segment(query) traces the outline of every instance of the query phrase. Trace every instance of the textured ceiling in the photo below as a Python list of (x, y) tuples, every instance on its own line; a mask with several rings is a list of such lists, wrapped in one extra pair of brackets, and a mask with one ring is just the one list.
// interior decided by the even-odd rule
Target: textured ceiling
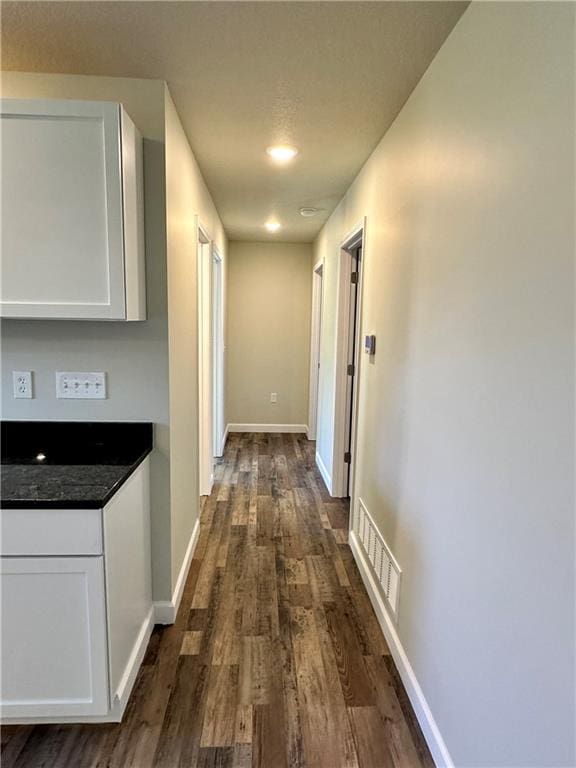
[[(6, 2), (2, 3), (2, 68), (9, 70), (157, 78), (166, 80), (208, 186), (231, 239), (311, 241), (403, 105), (468, 3), (454, 2)], [(301, 153), (292, 165), (278, 169), (265, 154), (265, 148), (274, 143), (292, 143)], [(278, 235), (268, 235), (262, 224), (273, 214), (284, 224)], [(323, 209), (315, 218), (303, 219), (297, 211), (303, 205)]]

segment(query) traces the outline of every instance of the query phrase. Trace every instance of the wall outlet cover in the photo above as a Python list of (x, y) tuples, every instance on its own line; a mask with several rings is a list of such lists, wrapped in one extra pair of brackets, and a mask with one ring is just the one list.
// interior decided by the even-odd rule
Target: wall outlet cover
[(33, 399), (33, 392), (32, 371), (13, 371), (13, 396), (17, 399)]

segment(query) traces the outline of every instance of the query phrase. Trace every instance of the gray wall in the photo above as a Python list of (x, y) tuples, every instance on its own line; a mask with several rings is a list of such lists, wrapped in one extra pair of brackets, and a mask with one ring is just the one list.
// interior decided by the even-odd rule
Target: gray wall
[(354, 504), (362, 498), (403, 569), (398, 631), (403, 646), (457, 768), (512, 768), (574, 766), (575, 691), (574, 412), (574, 92), (574, 5), (566, 3), (473, 3), (462, 17), (408, 101), (316, 241), (316, 259), (324, 258), (324, 305), (318, 448), (326, 465), (331, 468), (337, 261), (341, 239), (364, 216), (368, 217), (362, 331), (378, 335), (375, 360), (361, 356), (357, 483)]
[[(133, 79), (15, 73), (4, 72), (2, 76), (2, 96), (16, 98), (68, 98), (118, 101), (122, 103), (144, 136), (147, 297), (148, 319), (144, 322), (45, 321), (6, 320), (2, 322), (2, 417), (7, 419), (88, 420), (144, 420), (154, 422), (156, 448), (153, 454), (151, 472), (152, 506), (153, 577), (155, 599), (169, 600), (172, 590), (170, 524), (168, 349), (166, 253), (166, 218), (164, 120), (164, 82)], [(108, 399), (91, 401), (57, 400), (55, 394), (55, 370), (107, 371)], [(34, 370), (35, 400), (15, 400), (12, 395), (12, 370)]]
[[(144, 136), (144, 146), (147, 308), (149, 318), (145, 322), (4, 321), (2, 325), (2, 417), (7, 419), (144, 420), (155, 423), (155, 446), (151, 467), (153, 588), (155, 601), (171, 600), (198, 515), (198, 398), (196, 263), (197, 221), (201, 222), (217, 245), (226, 269), (226, 239), (223, 227), (189, 145), (165, 82), (140, 79), (2, 72), (2, 96), (17, 98), (52, 98), (120, 101)], [(102, 370), (107, 372), (108, 399), (100, 401), (57, 400), (55, 396), (55, 370)], [(12, 398), (12, 370), (34, 370), (35, 400), (16, 400)]]

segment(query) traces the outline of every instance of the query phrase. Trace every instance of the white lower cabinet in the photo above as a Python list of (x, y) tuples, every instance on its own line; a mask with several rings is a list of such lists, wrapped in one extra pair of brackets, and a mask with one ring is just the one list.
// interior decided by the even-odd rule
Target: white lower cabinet
[(2, 662), (1, 667), (2, 715), (12, 717), (31, 717), (93, 715), (105, 715), (109, 708), (106, 654), (107, 643), (104, 577), (104, 557), (30, 557), (2, 558), (1, 569), (2, 624), (1, 629)]
[(0, 512), (0, 656), (0, 715), (4, 723), (31, 722), (102, 722), (119, 721), (124, 711), (153, 627), (150, 548), (149, 460), (146, 459), (102, 510), (8, 509)]

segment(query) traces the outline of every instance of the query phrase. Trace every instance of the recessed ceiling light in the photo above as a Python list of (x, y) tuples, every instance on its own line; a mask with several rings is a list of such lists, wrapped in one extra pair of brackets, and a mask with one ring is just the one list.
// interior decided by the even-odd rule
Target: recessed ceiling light
[(282, 164), (291, 161), (298, 153), (298, 149), (295, 147), (287, 145), (275, 145), (267, 148), (266, 153), (276, 162)]
[(318, 212), (318, 209), (313, 207), (301, 207), (299, 210), (300, 215), (303, 217), (311, 217), (315, 216)]
[(281, 225), (279, 222), (275, 221), (270, 221), (266, 222), (265, 227), (268, 231), (272, 233), (277, 231), (280, 229)]

